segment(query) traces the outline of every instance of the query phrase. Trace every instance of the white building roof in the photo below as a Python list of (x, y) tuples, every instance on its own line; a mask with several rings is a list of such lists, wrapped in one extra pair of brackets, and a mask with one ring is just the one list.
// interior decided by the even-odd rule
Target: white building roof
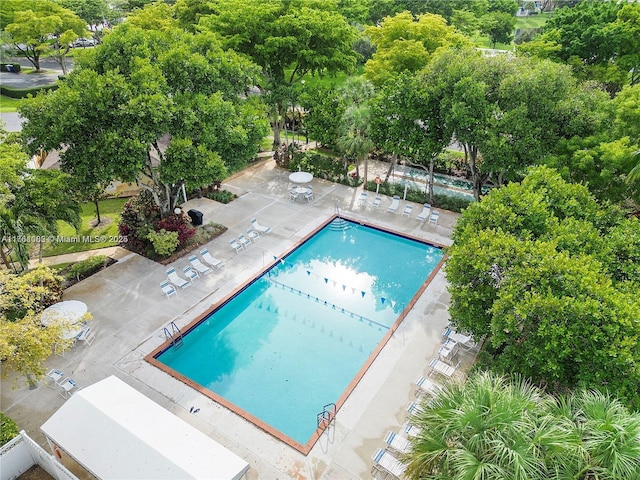
[(105, 379), (77, 392), (51, 417), (40, 427), (48, 439), (66, 452), (86, 469), (99, 479), (190, 479), (239, 480), (249, 468), (248, 463), (212, 439), (114, 376)]

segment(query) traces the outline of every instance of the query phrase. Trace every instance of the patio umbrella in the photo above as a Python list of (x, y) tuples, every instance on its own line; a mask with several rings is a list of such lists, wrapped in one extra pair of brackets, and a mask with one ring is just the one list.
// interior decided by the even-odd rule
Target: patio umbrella
[(303, 184), (311, 182), (313, 180), (313, 176), (312, 174), (308, 172), (298, 171), (299, 172), (294, 172), (289, 175), (289, 178), (290, 182), (299, 184)]
[(55, 321), (63, 321), (72, 325), (79, 322), (88, 309), (86, 304), (80, 301), (74, 300), (70, 300), (57, 303), (49, 307), (42, 312), (41, 319), (42, 325), (46, 326)]

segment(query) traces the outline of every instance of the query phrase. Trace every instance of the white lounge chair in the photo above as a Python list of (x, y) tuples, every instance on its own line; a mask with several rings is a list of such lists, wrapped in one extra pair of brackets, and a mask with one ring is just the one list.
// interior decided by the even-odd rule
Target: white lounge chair
[(66, 379), (58, 384), (61, 389), (60, 395), (64, 398), (68, 398), (79, 389), (78, 385), (74, 380), (70, 378), (66, 378)]
[(427, 203), (423, 205), (423, 210), (417, 215), (416, 219), (423, 222), (427, 220), (429, 217), (431, 209), (431, 205)]
[(403, 454), (409, 453), (411, 448), (411, 444), (408, 439), (394, 432), (390, 431), (386, 435), (384, 441), (393, 451)]
[(423, 409), (420, 402), (418, 401), (413, 401), (406, 407), (406, 411), (411, 415), (415, 415), (420, 414), (423, 410)]
[(438, 357), (443, 361), (450, 363), (452, 362), (458, 353), (459, 349), (459, 344), (450, 337), (444, 342), (444, 344), (437, 350)]
[(165, 293), (168, 299), (171, 295), (177, 295), (177, 291), (171, 284), (168, 280), (161, 282), (160, 286), (163, 293)]
[(265, 227), (259, 224), (255, 218), (251, 220), (251, 224), (253, 228), (257, 231), (262, 234), (268, 234), (272, 231), (271, 227)]
[(398, 478), (402, 476), (406, 470), (406, 466), (402, 463), (387, 450), (377, 449), (372, 458), (374, 462), (374, 468), (378, 468)]
[(65, 375), (62, 371), (56, 369), (52, 369), (45, 375), (46, 379), (46, 386), (55, 390), (55, 386), (59, 386), (60, 382), (61, 382)]
[(407, 205), (406, 205), (402, 213), (402, 216), (405, 216), (410, 217), (413, 207), (413, 206), (409, 204)]
[(394, 213), (396, 212), (399, 206), (400, 198), (400, 197), (396, 195), (397, 196), (393, 196), (392, 201), (390, 205), (387, 210), (387, 212)]
[(405, 426), (404, 431), (407, 437), (415, 437), (421, 433), (422, 429), (422, 428), (415, 425), (409, 423)]
[(205, 248), (200, 251), (200, 255), (201, 255), (205, 263), (215, 269), (222, 268), (220, 267), (224, 266), (224, 262), (214, 257), (209, 253), (208, 249)]
[(442, 390), (442, 386), (435, 382), (425, 377), (421, 376), (416, 382), (417, 389), (416, 390), (416, 395), (420, 394), (424, 394), (428, 395), (433, 396), (437, 395)]
[(247, 236), (254, 242), (260, 239), (260, 235), (259, 234), (255, 229), (251, 228), (250, 227), (247, 231)]
[(188, 266), (183, 267), (183, 270), (184, 274), (190, 282), (194, 282), (192, 281), (199, 278), (199, 273), (190, 265), (186, 265)]
[(169, 281), (176, 287), (183, 289), (191, 285), (190, 282), (178, 276), (178, 275), (174, 268), (170, 268), (166, 270)]
[(362, 191), (359, 198), (359, 203), (363, 205), (366, 204), (368, 194), (366, 193), (368, 192)]
[(382, 199), (380, 196), (376, 196), (373, 201), (372, 203), (372, 207), (377, 208), (379, 207), (382, 201)]
[(454, 367), (444, 362), (437, 358), (434, 358), (428, 363), (431, 368), (429, 375), (435, 372), (448, 378), (452, 378), (458, 370), (460, 363), (459, 361)]
[(429, 224), (434, 223), (432, 224), (437, 225), (439, 217), (439, 212), (435, 210), (433, 211), (432, 211), (429, 217), (428, 222)]
[(95, 339), (95, 332), (88, 326), (84, 328), (76, 338), (79, 341), (84, 341), (87, 345), (91, 345)]
[(231, 248), (235, 249), (236, 253), (241, 252), (239, 251), (244, 250), (244, 246), (237, 241), (239, 240), (233, 239), (231, 241), (230, 239), (230, 244)]
[(201, 275), (208, 275), (212, 273), (213, 271), (211, 268), (205, 265), (194, 255), (193, 255), (189, 257), (189, 259), (190, 265)]
[(252, 242), (249, 238), (244, 235), (239, 235), (238, 240), (239, 243), (245, 248), (247, 247), (245, 246), (251, 245)]

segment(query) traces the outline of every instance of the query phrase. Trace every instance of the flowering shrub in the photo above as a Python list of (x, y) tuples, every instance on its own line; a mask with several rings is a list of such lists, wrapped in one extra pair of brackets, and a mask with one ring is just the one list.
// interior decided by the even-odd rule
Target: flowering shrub
[(127, 238), (127, 242), (123, 246), (132, 251), (143, 254), (148, 254), (153, 252), (153, 247), (147, 237), (149, 233), (155, 230), (154, 225), (160, 218), (160, 210), (154, 202), (151, 193), (144, 190), (137, 196), (133, 197), (128, 201), (124, 205), (119, 226), (119, 234)]
[(184, 215), (176, 215), (174, 214), (157, 222), (156, 227), (156, 232), (163, 229), (169, 232), (177, 232), (178, 236), (179, 246), (183, 246), (189, 239), (195, 235), (196, 229), (192, 226), (188, 217)]

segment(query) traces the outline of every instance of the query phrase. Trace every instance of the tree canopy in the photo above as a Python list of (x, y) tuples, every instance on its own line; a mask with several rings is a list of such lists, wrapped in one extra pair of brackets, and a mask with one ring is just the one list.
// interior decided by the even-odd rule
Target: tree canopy
[(294, 2), (279, 0), (218, 0), (210, 3), (215, 13), (199, 15), (199, 28), (221, 35), (223, 47), (232, 49), (249, 57), (262, 68), (262, 78), (257, 84), (270, 108), (270, 116), (274, 134), (274, 144), (280, 144), (280, 131), (283, 127), (287, 108), (291, 103), (294, 92), (292, 87), (306, 75), (331, 75), (341, 71), (351, 71), (355, 66), (357, 58), (353, 45), (357, 37), (355, 29), (351, 27), (337, 9), (337, 5), (334, 1), (319, 2), (312, 0), (301, 0)]
[(213, 35), (186, 33), (174, 28), (147, 30), (137, 27), (136, 23), (152, 24), (160, 7), (151, 6), (149, 11), (143, 9), (105, 38), (103, 44), (84, 55), (72, 72), (58, 90), (23, 102), (19, 110), (27, 120), (22, 132), (32, 153), (42, 148), (59, 150), (62, 169), (92, 183), (104, 183), (114, 179), (136, 183), (150, 191), (164, 216), (172, 212), (182, 186), (193, 190), (224, 178), (228, 169), (237, 170), (253, 157), (266, 130), (263, 110), (254, 96), (244, 100), (240, 97), (254, 82), (258, 69), (241, 55), (221, 49)]
[(7, 0), (0, 3), (0, 12), (1, 28), (10, 34), (15, 47), (33, 64), (36, 70), (40, 70), (40, 56), (53, 48), (56, 53), (55, 57), (62, 69), (66, 73), (65, 55), (69, 50), (69, 44), (75, 39), (83, 35), (87, 31), (86, 23), (82, 20), (72, 11), (63, 7), (58, 3), (52, 0)]
[(423, 410), (411, 419), (411, 423), (420, 429), (420, 433), (411, 441), (412, 449), (404, 458), (408, 466), (405, 476), (412, 479), (433, 478), (490, 478), (533, 480), (606, 478), (624, 480), (632, 480), (640, 476), (640, 414), (630, 411), (617, 400), (596, 391), (578, 390), (566, 396), (555, 397), (529, 383), (518, 376), (502, 377), (488, 373), (475, 373), (464, 383), (450, 383), (432, 399), (423, 402)]
[[(638, 339), (640, 335), (637, 264), (640, 253), (640, 225), (635, 217), (624, 218), (616, 209), (601, 207), (584, 186), (567, 183), (555, 172), (545, 167), (537, 167), (520, 183), (513, 183), (496, 190), (464, 211), (455, 228), (446, 269), (451, 295), (450, 314), (453, 321), (461, 330), (468, 330), (478, 337), (488, 336), (489, 353), (495, 358), (493, 365), (500, 370), (520, 373), (558, 392), (579, 386), (607, 390), (637, 408), (640, 404), (638, 393), (640, 354)], [(622, 231), (628, 235), (625, 246), (619, 242)]]

